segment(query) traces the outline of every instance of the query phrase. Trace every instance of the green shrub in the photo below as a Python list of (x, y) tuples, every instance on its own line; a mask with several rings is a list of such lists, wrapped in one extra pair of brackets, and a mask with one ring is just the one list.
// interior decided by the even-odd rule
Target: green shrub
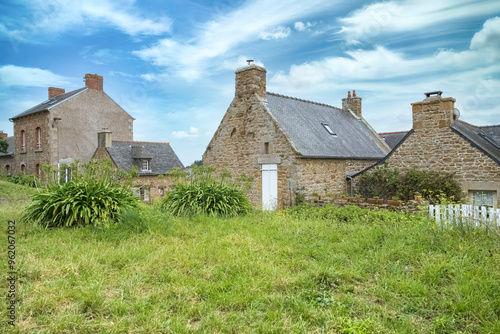
[(10, 176), (6, 179), (11, 182), (17, 184), (33, 187), (40, 187), (41, 185), (40, 179), (36, 176), (32, 174), (19, 174), (14, 176)]
[(358, 180), (358, 192), (365, 197), (378, 197), (386, 199), (397, 197), (405, 201), (413, 199), (415, 194), (418, 193), (432, 204), (438, 204), (444, 202), (460, 202), (463, 197), (460, 187), (453, 173), (449, 173), (430, 171), (422, 171), (413, 169), (403, 172), (396, 169), (389, 169), (387, 164), (377, 169), (372, 170), (361, 175)]
[(24, 212), (24, 217), (30, 221), (41, 224), (47, 227), (97, 225), (105, 220), (115, 220), (117, 213), (121, 210), (132, 207), (137, 206), (137, 199), (132, 196), (130, 192), (123, 188), (106, 183), (87, 180), (79, 180), (61, 184), (56, 184), (50, 185), (45, 189), (38, 193), (32, 196), (31, 201)]
[(229, 217), (248, 213), (251, 207), (248, 199), (243, 192), (234, 186), (220, 183), (200, 183), (196, 184), (178, 184), (172, 191), (168, 193), (163, 202), (163, 207), (174, 215), (189, 215), (204, 214), (210, 216), (224, 216)]

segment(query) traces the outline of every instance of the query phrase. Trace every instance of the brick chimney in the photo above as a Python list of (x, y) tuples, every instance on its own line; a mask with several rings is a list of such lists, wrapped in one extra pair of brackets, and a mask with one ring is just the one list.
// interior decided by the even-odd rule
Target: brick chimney
[(102, 131), (98, 133), (98, 148), (101, 148), (112, 147), (112, 132), (106, 129), (103, 129)]
[(4, 139), (5, 140), (7, 139), (8, 135), (9, 134), (2, 132), (4, 131), (0, 131), (0, 138)]
[(96, 74), (86, 74), (85, 77), (85, 85), (87, 88), (96, 90), (103, 91), (103, 77)]
[(235, 97), (239, 99), (249, 99), (255, 94), (262, 99), (266, 99), (266, 69), (260, 66), (253, 64), (244, 67), (236, 70), (235, 91)]
[(426, 98), (420, 102), (412, 103), (413, 123), (413, 128), (415, 131), (449, 127), (454, 121), (453, 114), (454, 116), (454, 103), (456, 100), (450, 97), (444, 98), (442, 96), (442, 91), (431, 92), (425, 93)]
[(351, 110), (357, 117), (362, 118), (362, 106), (361, 102), (362, 98), (361, 97), (357, 97), (356, 94), (355, 90), (353, 90), (353, 94), (351, 98), (351, 93), (349, 90), (347, 98), (343, 98), (342, 101), (342, 109), (346, 111)]
[(62, 88), (50, 87), (48, 89), (48, 98), (50, 99), (56, 96), (59, 96), (65, 94), (65, 89)]

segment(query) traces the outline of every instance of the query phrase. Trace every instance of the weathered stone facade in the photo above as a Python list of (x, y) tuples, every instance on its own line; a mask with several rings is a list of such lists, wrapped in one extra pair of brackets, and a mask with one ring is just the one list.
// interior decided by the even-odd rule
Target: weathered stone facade
[[(257, 206), (262, 206), (262, 174), (261, 169), (263, 164), (276, 164), (278, 169), (277, 173), (278, 201), (277, 206), (280, 208), (294, 205), (298, 199), (305, 199), (315, 193), (326, 193), (347, 194), (346, 172), (359, 171), (375, 163), (377, 159), (317, 159), (303, 157), (267, 107), (266, 94), (266, 69), (252, 64), (236, 71), (236, 83), (235, 96), (203, 156), (203, 165), (211, 165), (219, 169), (226, 163), (233, 176), (237, 177), (243, 173), (254, 178), (254, 182), (249, 192), (249, 198)], [(358, 107), (352, 112), (361, 114), (361, 98), (349, 99), (354, 109), (359, 99)]]
[(281, 207), (288, 205), (293, 201), (293, 186), (290, 182), (297, 171), (296, 163), (297, 153), (265, 107), (263, 100), (265, 96), (265, 70), (253, 65), (246, 71), (237, 72), (236, 95), (203, 156), (203, 165), (211, 165), (220, 170), (226, 162), (234, 178), (243, 173), (254, 178), (253, 185), (249, 192), (249, 197), (253, 203), (261, 203), (261, 164), (266, 163), (278, 163), (278, 202)]
[(482, 151), (473, 145), (452, 129), (454, 122), (460, 122), (454, 119), (454, 98), (442, 98), (440, 93), (438, 96), (431, 96), (420, 102), (412, 103), (413, 119), (413, 131), (390, 155), (386, 160), (390, 168), (405, 170), (412, 168), (420, 170), (442, 171), (455, 174), (463, 190), (470, 194), (474, 191), (489, 191), (494, 192), (494, 202), (500, 207), (500, 199), (498, 195), (500, 191), (500, 165)]
[(82, 163), (89, 162), (97, 146), (97, 133), (105, 127), (113, 132), (117, 140), (132, 140), (133, 134), (133, 118), (112, 100), (102, 89), (102, 76), (86, 74), (86, 87), (60, 103), (50, 104), (51, 99), (65, 94), (65, 89), (49, 87), (49, 100), (37, 111), (32, 113), (26, 112), (13, 118), (14, 128), (14, 158), (1, 157), (0, 161), (1, 165), (11, 164), (12, 175), (21, 172), (38, 175), (40, 163), (49, 163), (55, 166), (59, 163), (78, 160)]

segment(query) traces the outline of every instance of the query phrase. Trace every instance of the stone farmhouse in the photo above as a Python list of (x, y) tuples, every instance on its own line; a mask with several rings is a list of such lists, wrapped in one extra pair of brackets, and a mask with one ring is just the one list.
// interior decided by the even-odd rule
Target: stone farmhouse
[(134, 167), (138, 170), (140, 177), (135, 180), (133, 191), (144, 200), (148, 201), (153, 197), (164, 196), (165, 191), (169, 189), (172, 181), (168, 178), (157, 178), (176, 167), (183, 168), (184, 166), (168, 143), (135, 141), (118, 141), (112, 140), (112, 135), (111, 131), (103, 131), (98, 133), (98, 146), (93, 156), (94, 159), (102, 160), (108, 158), (113, 162), (116, 167), (127, 171)]
[[(368, 170), (385, 163), (391, 168), (405, 170), (412, 168), (419, 170), (444, 171), (454, 173), (462, 188), (470, 198), (471, 202), (477, 205), (489, 205), (495, 208), (500, 207), (500, 125), (479, 127), (458, 119), (459, 115), (454, 107), (455, 99), (448, 97), (444, 98), (441, 91), (425, 93), (426, 97), (422, 102), (412, 103), (413, 123), (413, 128), (407, 132), (381, 134), (391, 146), (392, 150), (386, 157), (367, 169)], [(365, 170), (352, 176), (355, 181), (357, 176), (366, 171)]]
[(254, 184), (249, 193), (252, 202), (266, 209), (271, 209), (289, 206), (302, 199), (320, 194), (344, 194), (348, 191), (346, 177), (372, 165), (386, 156), (390, 149), (382, 139), (362, 117), (361, 98), (354, 94), (343, 99), (341, 108), (266, 92), (266, 70), (262, 67), (252, 64), (236, 71), (235, 96), (205, 152), (203, 156), (203, 165), (212, 165), (220, 169), (226, 162), (234, 177), (243, 173), (254, 178)]
[[(145, 174), (150, 176), (155, 173), (162, 174), (174, 167), (184, 167), (168, 144), (158, 143), (137, 143), (133, 141), (133, 123), (134, 119), (103, 91), (103, 77), (95, 74), (86, 74), (84, 78), (86, 86), (66, 93), (62, 88), (49, 87), (47, 100), (11, 118), (14, 126), (14, 136), (5, 138), (9, 143), (9, 148), (6, 154), (0, 152), (0, 166), (6, 174), (26, 173), (41, 176), (40, 163), (48, 163), (54, 166), (70, 163), (78, 159), (81, 163), (88, 163), (96, 153), (98, 146), (98, 133), (103, 132), (109, 133), (109, 140), (111, 133), (116, 147), (109, 150), (114, 150), (121, 145), (155, 147), (151, 150), (145, 149), (146, 156), (134, 158), (134, 163), (143, 159), (149, 161), (149, 165), (145, 166)], [(111, 154), (111, 158), (117, 167), (126, 169), (130, 168), (131, 164), (123, 164), (124, 158)], [(146, 179), (136, 181), (140, 184), (147, 184)], [(138, 168), (142, 166), (137, 162)]]

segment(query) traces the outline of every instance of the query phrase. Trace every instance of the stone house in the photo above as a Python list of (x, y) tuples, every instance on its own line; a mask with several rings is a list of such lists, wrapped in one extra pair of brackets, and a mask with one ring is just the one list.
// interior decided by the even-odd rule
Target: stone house
[(266, 70), (262, 67), (253, 64), (236, 70), (235, 96), (205, 152), (203, 156), (203, 165), (212, 165), (220, 169), (226, 162), (234, 178), (243, 173), (254, 178), (254, 184), (248, 195), (252, 202), (266, 209), (271, 209), (289, 206), (302, 199), (333, 194), (345, 194), (349, 191), (346, 177), (364, 169), (383, 158), (390, 150), (387, 145), (362, 117), (361, 98), (356, 96), (355, 92), (342, 100), (342, 109), (323, 104), (266, 92)]
[(49, 163), (54, 166), (78, 160), (82, 163), (89, 162), (97, 146), (97, 134), (102, 128), (106, 128), (113, 132), (117, 140), (132, 140), (133, 134), (133, 118), (108, 96), (103, 90), (103, 77), (92, 74), (85, 74), (85, 87), (68, 92), (61, 88), (49, 87), (47, 100), (11, 118), (14, 126), (14, 135), (8, 139), (12, 145), (9, 145), (10, 155), (0, 155), (0, 163), (4, 172), (15, 174), (20, 172), (40, 175), (40, 163)]
[[(152, 197), (159, 195), (168, 184), (168, 180), (161, 181), (157, 176), (176, 167), (184, 167), (168, 143), (133, 142), (133, 118), (103, 91), (103, 77), (95, 74), (85, 74), (85, 87), (65, 93), (65, 89), (49, 87), (47, 100), (11, 118), (14, 125), (14, 136), (8, 137), (2, 132), (9, 144), (8, 153), (0, 153), (0, 165), (3, 169), (2, 172), (9, 174), (23, 173), (41, 175), (40, 163), (48, 163), (54, 166), (71, 163), (76, 160), (83, 164), (88, 162), (93, 158), (110, 158), (118, 168), (128, 170), (136, 164), (141, 176), (134, 181), (141, 197), (147, 200), (151, 186)], [(110, 138), (113, 133), (113, 142)]]
[(128, 171), (133, 167), (136, 167), (139, 173), (139, 177), (134, 179), (134, 193), (144, 201), (150, 201), (152, 198), (164, 196), (165, 192), (169, 190), (172, 183), (170, 178), (160, 176), (175, 168), (184, 168), (184, 166), (168, 143), (135, 141), (119, 141), (113, 140), (111, 131), (102, 131), (98, 133), (98, 146), (94, 153), (93, 158), (100, 160), (108, 158), (112, 161), (115, 167)]
[[(496, 208), (500, 206), (500, 125), (479, 127), (458, 119), (459, 115), (454, 107), (455, 99), (448, 97), (444, 98), (441, 91), (425, 93), (426, 97), (423, 101), (412, 103), (413, 123), (413, 128), (401, 137), (401, 133), (388, 135), (399, 138), (391, 138), (392, 150), (388, 155), (368, 169), (387, 163), (389, 167), (404, 170), (410, 169), (453, 172), (461, 186), (462, 190), (466, 192), (472, 203), (479, 205), (489, 205)], [(355, 181), (357, 176), (366, 171), (365, 170), (353, 176)]]

